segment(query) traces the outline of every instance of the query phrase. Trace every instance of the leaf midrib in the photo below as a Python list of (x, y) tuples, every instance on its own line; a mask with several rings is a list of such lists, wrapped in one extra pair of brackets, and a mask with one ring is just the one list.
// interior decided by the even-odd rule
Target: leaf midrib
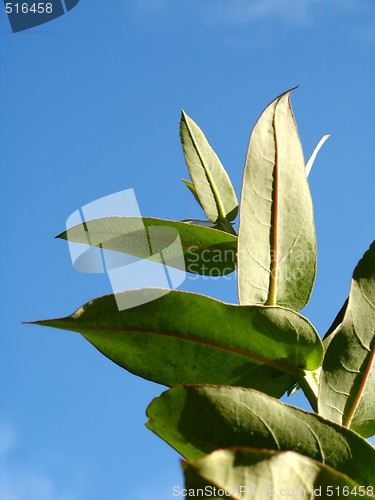
[[(176, 333), (153, 329), (129, 328), (109, 328), (105, 327), (105, 332), (120, 333), (137, 333), (152, 334), (184, 340), (217, 348), (226, 351), (241, 355), (267, 365), (294, 376), (297, 376), (299, 372), (299, 367), (293, 368), (293, 367), (258, 354), (235, 347), (204, 339), (200, 339), (186, 335), (182, 336)], [(87, 334), (91, 333), (96, 334), (104, 330), (102, 328), (85, 328), (86, 335)]]
[(275, 144), (275, 160), (274, 175), (273, 198), (272, 204), (271, 227), (271, 256), (270, 283), (268, 296), (266, 304), (272, 306), (277, 304), (277, 273), (278, 265), (277, 267), (278, 249), (278, 216), (279, 194), (278, 192), (279, 188), (279, 164), (278, 145), (276, 125), (276, 115), (278, 103), (275, 108), (273, 119), (273, 128)]
[(375, 359), (375, 344), (370, 353), (370, 357), (369, 359), (358, 390), (355, 396), (354, 400), (346, 417), (343, 421), (343, 426), (347, 427), (349, 428), (355, 413), (359, 405), (369, 376)]
[(194, 138), (193, 134), (186, 118), (185, 113), (184, 114), (185, 124), (186, 124), (190, 137), (195, 147), (195, 149), (199, 157), (210, 186), (213, 193), (216, 204), (218, 211), (218, 215), (220, 220), (225, 220), (226, 216), (224, 208), (212, 177), (208, 169), (202, 156), (199, 148)]

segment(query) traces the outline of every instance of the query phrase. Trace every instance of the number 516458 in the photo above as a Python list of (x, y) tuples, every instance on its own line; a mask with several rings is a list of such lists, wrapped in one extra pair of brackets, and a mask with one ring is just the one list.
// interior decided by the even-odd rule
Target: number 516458
[(23, 3), (18, 3), (8, 2), (5, 6), (7, 15), (12, 13), (21, 14), (35, 13), (42, 14), (46, 13), (50, 15), (53, 11), (53, 3), (37, 2), (31, 4)]

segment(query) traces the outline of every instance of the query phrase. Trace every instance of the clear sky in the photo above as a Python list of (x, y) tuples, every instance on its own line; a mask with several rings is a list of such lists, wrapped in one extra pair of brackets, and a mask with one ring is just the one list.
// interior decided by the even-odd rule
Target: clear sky
[[(20, 322), (67, 315), (92, 298), (111, 292), (106, 276), (77, 273), (72, 267), (66, 243), (53, 237), (65, 229), (66, 218), (78, 208), (98, 198), (128, 188), (134, 188), (142, 214), (172, 219), (201, 218), (200, 210), (179, 178), (187, 176), (179, 141), (178, 126), (181, 107), (199, 123), (230, 174), (239, 195), (249, 132), (261, 111), (276, 95), (300, 83), (292, 99), (306, 158), (322, 135), (331, 134), (310, 175), (319, 249), (318, 276), (310, 305), (303, 312), (323, 335), (347, 295), (354, 266), (374, 238), (375, 28), (375, 5), (373, 0), (83, 0), (69, 13), (43, 26), (13, 34), (3, 8), (0, 13), (0, 148), (2, 243), (1, 247), (2, 285), (1, 315), (0, 500), (143, 500), (172, 498), (172, 485), (183, 485), (177, 454), (144, 427), (146, 406), (164, 388), (138, 378), (115, 366), (75, 333), (25, 325)], [(181, 289), (197, 291), (231, 302), (237, 301), (235, 280), (188, 280)]]

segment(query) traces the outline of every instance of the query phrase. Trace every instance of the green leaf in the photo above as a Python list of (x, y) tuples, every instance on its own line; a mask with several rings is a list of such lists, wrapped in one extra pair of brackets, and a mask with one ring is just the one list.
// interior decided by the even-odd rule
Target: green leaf
[[(71, 228), (57, 237), (75, 242), (86, 243), (94, 246), (125, 253), (141, 258), (149, 259), (158, 262), (165, 262), (171, 266), (184, 270), (184, 263), (188, 272), (212, 276), (221, 276), (233, 272), (235, 268), (237, 245), (237, 237), (215, 229), (188, 223), (152, 218), (130, 217), (107, 217), (89, 221)], [(163, 252), (163, 261), (159, 252)], [(184, 258), (180, 260), (181, 252)]]
[(375, 486), (374, 466), (375, 460), (375, 449), (364, 439), (357, 434), (317, 415), (283, 404), (276, 399), (254, 390), (238, 387), (216, 386), (184, 386), (170, 389), (152, 402), (147, 411), (149, 419), (147, 427), (168, 443), (187, 459), (192, 460), (218, 449), (236, 446), (248, 446), (253, 448), (280, 451), (290, 450), (313, 459), (349, 476), (360, 485)]
[(319, 152), (321, 148), (329, 137), (330, 137), (330, 135), (326, 135), (321, 138), (319, 142), (315, 148), (306, 165), (305, 169), (306, 173), (306, 177), (308, 177), (315, 161), (316, 157)]
[(183, 150), (186, 162), (193, 184), (195, 193), (209, 220), (214, 223), (220, 221), (224, 222), (234, 220), (238, 211), (238, 202), (232, 185), (228, 175), (216, 154), (211, 147), (203, 133), (196, 123), (183, 111), (180, 124), (180, 133)]
[(306, 177), (303, 153), (290, 103), (290, 91), (276, 98), (264, 111), (254, 128), (251, 136), (246, 160), (242, 191), (238, 249), (238, 262), (239, 296), (241, 304), (257, 304), (280, 305), (298, 310), (307, 305), (313, 286), (316, 269), (316, 244), (312, 202)]
[(226, 493), (225, 498), (249, 500), (259, 496), (292, 497), (322, 498), (337, 497), (355, 498), (359, 495), (374, 498), (371, 494), (366, 495), (366, 488), (362, 487), (347, 476), (330, 467), (292, 451), (278, 452), (241, 447), (216, 451), (203, 458), (190, 462), (182, 462), (185, 479), (185, 487), (188, 491), (188, 497), (198, 497), (200, 489), (210, 494), (211, 498), (223, 498), (222, 492)]
[(301, 369), (313, 370), (322, 364), (323, 350), (318, 334), (307, 320), (293, 311), (275, 307), (243, 306), (226, 304), (204, 296), (174, 290), (156, 300), (151, 299), (160, 296), (160, 289), (143, 289), (125, 292), (115, 295), (123, 303), (145, 303), (131, 309), (118, 311), (114, 296), (107, 296), (93, 300), (79, 309), (71, 317), (37, 322), (39, 324), (79, 332), (100, 351), (117, 364), (142, 377), (169, 386), (185, 383), (210, 383), (238, 385), (256, 388), (278, 397), (283, 394), (300, 374)]
[(375, 241), (369, 248), (354, 270), (348, 302), (346, 308), (341, 309), (344, 315), (328, 346), (321, 375), (319, 401), (319, 412), (326, 417), (350, 428), (367, 437), (375, 434), (375, 394), (374, 390), (375, 374)]

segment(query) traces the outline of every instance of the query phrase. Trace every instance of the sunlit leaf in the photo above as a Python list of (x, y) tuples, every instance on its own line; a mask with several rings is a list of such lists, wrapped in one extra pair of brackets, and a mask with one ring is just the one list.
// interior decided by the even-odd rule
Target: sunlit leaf
[(307, 304), (313, 287), (316, 267), (316, 249), (315, 232), (311, 197), (306, 177), (303, 153), (290, 103), (290, 91), (276, 99), (266, 108), (254, 128), (251, 136), (246, 160), (242, 191), (238, 249), (239, 298), (241, 304), (276, 304), (299, 310)]
[[(60, 238), (79, 243), (89, 243), (94, 246), (121, 252), (142, 258), (164, 263), (162, 251), (167, 251), (167, 264), (184, 270), (185, 265), (188, 272), (212, 276), (226, 275), (234, 271), (236, 261), (237, 237), (219, 230), (189, 223), (144, 217), (106, 217), (99, 219), (95, 219), (73, 227), (58, 236)], [(182, 253), (183, 259), (177, 257)]]
[(310, 172), (315, 161), (316, 157), (319, 152), (321, 148), (329, 137), (331, 136), (329, 135), (324, 135), (320, 140), (315, 148), (306, 165), (305, 169), (306, 173), (306, 177), (309, 176)]
[(36, 322), (42, 325), (79, 332), (100, 351), (117, 364), (142, 377), (169, 386), (185, 383), (212, 383), (238, 385), (256, 388), (277, 397), (281, 396), (300, 375), (301, 369), (313, 370), (320, 366), (323, 356), (323, 348), (318, 334), (307, 320), (293, 311), (277, 307), (243, 306), (226, 304), (210, 298), (195, 294), (173, 291), (155, 300), (159, 295), (160, 289), (145, 289), (125, 292), (116, 296), (123, 303), (134, 303), (143, 304), (120, 312), (113, 296), (107, 296), (90, 301), (70, 317)]
[(232, 185), (228, 175), (216, 154), (211, 147), (203, 133), (196, 123), (183, 111), (180, 124), (180, 132), (182, 145), (185, 158), (190, 175), (193, 182), (193, 186), (188, 186), (198, 198), (200, 203), (204, 210), (208, 219), (215, 224), (220, 221), (223, 223), (234, 220), (238, 211), (238, 202)]
[(321, 376), (319, 402), (319, 412), (326, 417), (338, 422), (353, 429), (367, 437), (375, 434), (375, 365), (374, 361), (375, 353), (375, 241), (358, 264), (354, 271), (347, 307), (342, 309), (343, 317), (328, 346)]
[(334, 497), (357, 498), (358, 495), (375, 498), (366, 492), (371, 493), (371, 488), (362, 487), (347, 476), (330, 467), (292, 451), (282, 452), (275, 452), (267, 450), (257, 450), (252, 448), (238, 447), (238, 448), (219, 450), (195, 461), (182, 463), (185, 477), (185, 486), (189, 497), (197, 497), (202, 489), (215, 498), (222, 498), (225, 491), (225, 498), (249, 500), (259, 496), (268, 497), (303, 497), (313, 499)]
[(237, 387), (215, 386), (200, 386), (175, 387), (165, 392), (151, 403), (147, 412), (149, 419), (147, 427), (168, 443), (188, 460), (196, 459), (218, 449), (239, 446), (278, 451), (292, 451), (311, 458), (347, 475), (360, 485), (375, 486), (374, 464), (375, 460), (375, 449), (364, 439), (356, 433), (322, 417), (284, 404), (276, 399), (254, 390)]

